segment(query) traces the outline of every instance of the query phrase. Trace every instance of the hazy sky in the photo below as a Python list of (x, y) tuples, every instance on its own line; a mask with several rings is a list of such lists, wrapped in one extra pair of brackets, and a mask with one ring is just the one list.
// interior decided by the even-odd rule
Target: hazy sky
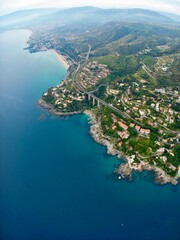
[(85, 6), (91, 6), (106, 7), (123, 8), (136, 7), (145, 8), (156, 9), (161, 11), (165, 11), (172, 12), (180, 14), (180, 0), (0, 0), (0, 4), (1, 14), (2, 12), (13, 11), (19, 9), (31, 8), (52, 7), (58, 7), (62, 8), (66, 7)]

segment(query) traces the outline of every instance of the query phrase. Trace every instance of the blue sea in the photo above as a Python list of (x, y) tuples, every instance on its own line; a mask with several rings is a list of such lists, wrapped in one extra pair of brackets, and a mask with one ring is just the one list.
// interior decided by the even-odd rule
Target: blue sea
[(153, 183), (153, 175), (145, 173), (141, 174), (135, 173), (133, 182), (122, 181), (117, 179), (113, 172), (114, 167), (121, 162), (115, 157), (106, 155), (106, 148), (94, 142), (89, 133), (90, 126), (86, 115), (78, 115), (66, 118), (54, 117), (37, 105), (37, 101), (48, 88), (56, 85), (66, 77), (66, 70), (51, 52), (44, 52), (32, 54), (23, 49), (30, 35), (28, 30), (15, 30), (6, 32), (0, 34), (0, 173), (0, 240), (160, 240), (180, 240), (180, 186), (165, 185), (159, 186)]

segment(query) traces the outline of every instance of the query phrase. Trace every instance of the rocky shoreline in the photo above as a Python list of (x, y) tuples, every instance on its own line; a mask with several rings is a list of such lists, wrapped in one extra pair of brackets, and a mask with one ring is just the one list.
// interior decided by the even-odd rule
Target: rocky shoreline
[(66, 112), (60, 112), (55, 109), (54, 109), (53, 105), (50, 104), (46, 102), (41, 98), (37, 101), (37, 104), (45, 109), (47, 109), (50, 113), (55, 115), (58, 116), (69, 116), (82, 113), (82, 111)]
[(128, 162), (124, 164), (122, 164), (114, 171), (123, 178), (133, 179), (132, 178), (132, 172), (134, 171), (141, 172), (145, 170), (152, 171), (155, 175), (155, 183), (162, 185), (169, 183), (174, 184), (172, 185), (176, 185), (178, 184), (178, 180), (176, 177), (174, 178), (170, 176), (165, 172), (161, 169), (157, 167), (149, 165), (150, 164), (144, 163), (142, 161), (142, 163), (134, 165), (130, 164)]
[[(124, 178), (131, 180), (132, 180), (132, 175), (133, 171), (136, 171), (141, 172), (145, 170), (152, 171), (155, 173), (155, 183), (162, 185), (169, 183), (176, 185), (178, 184), (178, 177), (172, 177), (170, 176), (160, 168), (150, 165), (147, 163), (142, 161), (142, 162), (137, 164), (135, 163), (132, 164), (129, 158), (115, 148), (109, 137), (104, 135), (101, 129), (101, 125), (96, 118), (96, 115), (90, 110), (85, 110), (84, 113), (88, 116), (89, 116), (91, 120), (90, 122), (91, 126), (90, 129), (90, 133), (94, 140), (98, 143), (107, 147), (107, 153), (113, 156), (117, 155), (118, 159), (122, 158), (126, 160), (126, 163), (120, 164), (119, 167), (114, 170), (115, 173), (119, 175), (119, 179)], [(41, 98), (40, 98), (37, 103), (39, 105), (45, 109), (47, 109), (50, 113), (55, 115), (58, 116), (69, 116), (82, 113), (82, 111), (69, 112), (65, 112), (67, 113), (57, 111), (51, 104), (47, 103)]]
[(131, 163), (129, 158), (125, 156), (124, 155), (123, 153), (114, 148), (113, 144), (110, 142), (110, 138), (102, 133), (101, 126), (92, 111), (86, 110), (84, 113), (89, 116), (91, 120), (90, 122), (91, 126), (90, 129), (90, 133), (95, 141), (107, 147), (107, 153), (114, 156), (117, 155), (119, 159), (122, 158), (126, 160), (127, 162), (123, 164), (120, 164), (118, 168), (116, 170), (115, 168), (115, 173), (119, 175), (119, 179), (124, 178), (128, 178), (126, 179), (132, 180), (132, 172), (135, 171), (141, 172), (145, 170), (152, 171), (155, 173), (155, 183), (162, 185), (169, 183), (176, 185), (178, 184), (178, 177), (172, 177), (170, 176), (160, 168), (150, 165), (147, 163), (142, 161), (142, 162), (138, 164), (132, 163), (134, 164)]

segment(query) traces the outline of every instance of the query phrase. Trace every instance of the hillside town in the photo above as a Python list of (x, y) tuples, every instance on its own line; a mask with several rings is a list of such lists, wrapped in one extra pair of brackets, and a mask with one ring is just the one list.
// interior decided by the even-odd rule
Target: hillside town
[[(174, 185), (180, 175), (179, 158), (177, 149), (179, 144), (180, 134), (177, 127), (180, 116), (179, 110), (175, 107), (178, 103), (180, 99), (178, 88), (167, 87), (163, 88), (156, 88), (152, 89), (147, 79), (137, 77), (135, 81), (129, 83), (123, 78), (118, 78), (118, 81), (114, 81), (109, 84), (105, 84), (111, 72), (107, 64), (103, 64), (97, 60), (88, 60), (79, 72), (75, 81), (71, 75), (55, 88), (50, 88), (48, 92), (44, 93), (40, 101), (40, 105), (44, 105), (58, 115), (69, 115), (77, 113), (81, 113), (86, 110), (91, 110), (94, 121), (98, 124), (98, 135), (108, 140), (113, 147), (118, 153), (123, 155), (127, 160), (129, 169), (142, 170), (144, 165), (148, 163), (150, 166), (160, 168), (169, 176), (176, 180), (172, 180)], [(104, 87), (103, 96), (101, 93), (101, 99), (107, 103), (107, 105), (100, 104), (100, 106), (94, 105), (85, 92), (93, 93), (95, 97), (99, 97), (100, 87)], [(123, 166), (117, 171), (124, 176), (130, 175), (131, 171), (126, 172), (122, 171)], [(111, 105), (126, 115), (111, 111)], [(83, 86), (80, 91), (79, 86)]]
[(100, 64), (96, 61), (91, 61), (93, 62), (90, 62), (84, 66), (79, 76), (79, 81), (84, 88), (87, 89), (91, 88), (95, 86), (103, 79), (107, 77), (110, 73), (110, 71), (105, 64)]

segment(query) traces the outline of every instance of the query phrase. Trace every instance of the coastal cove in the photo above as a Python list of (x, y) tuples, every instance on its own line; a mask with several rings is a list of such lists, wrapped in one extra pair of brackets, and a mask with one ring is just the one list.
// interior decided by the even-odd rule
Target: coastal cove
[(60, 63), (52, 52), (42, 52), (31, 54), (27, 51), (23, 50), (30, 35), (30, 31), (22, 30), (0, 33), (0, 48), (1, 52), (0, 67), (1, 76), (0, 83), (0, 105), (1, 109), (0, 146), (0, 239), (6, 240), (57, 239), (100, 240), (132, 239), (145, 240), (157, 239), (172, 240), (179, 240), (180, 232), (179, 228), (180, 210), (179, 206), (180, 192), (179, 185), (175, 186), (169, 185), (159, 186), (153, 183), (153, 176), (146, 172), (134, 174), (134, 182), (123, 181), (119, 181), (113, 173), (114, 167), (122, 161), (113, 156), (107, 155), (105, 147), (96, 143), (89, 134), (90, 128), (88, 117), (84, 114), (63, 118), (55, 117), (37, 105), (37, 101), (47, 89), (60, 83), (66, 76), (66, 67)]

